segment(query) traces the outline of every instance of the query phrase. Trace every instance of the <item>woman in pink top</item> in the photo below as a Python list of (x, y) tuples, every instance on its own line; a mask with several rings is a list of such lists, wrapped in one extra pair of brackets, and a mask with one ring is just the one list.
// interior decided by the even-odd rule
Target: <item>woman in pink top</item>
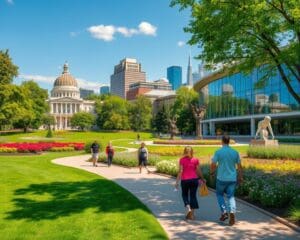
[(199, 176), (204, 182), (205, 180), (202, 174), (198, 159), (193, 157), (193, 151), (192, 147), (185, 147), (184, 151), (184, 155), (179, 161), (179, 172), (176, 181), (175, 187), (178, 188), (179, 182), (181, 179), (182, 198), (187, 211), (186, 214), (186, 219), (193, 219), (195, 218), (194, 214), (194, 210), (199, 208), (197, 199), (196, 194), (197, 194), (198, 182)]

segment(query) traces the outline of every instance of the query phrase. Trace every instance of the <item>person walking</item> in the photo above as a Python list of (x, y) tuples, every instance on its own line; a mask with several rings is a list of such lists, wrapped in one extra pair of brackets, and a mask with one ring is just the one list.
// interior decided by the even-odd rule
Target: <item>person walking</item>
[(106, 152), (107, 158), (108, 167), (109, 167), (111, 166), (114, 154), (114, 150), (112, 146), (112, 142), (110, 141), (106, 148)]
[(149, 172), (150, 174), (150, 171), (147, 166), (148, 160), (148, 151), (146, 147), (145, 148), (145, 143), (143, 142), (142, 141), (141, 146), (138, 150), (138, 158), (139, 170), (140, 174), (142, 171), (142, 167), (143, 165), (146, 169), (148, 174)]
[(180, 179), (181, 181), (182, 197), (186, 211), (186, 219), (192, 220), (195, 219), (195, 209), (198, 209), (199, 207), (196, 195), (197, 195), (197, 190), (199, 183), (199, 178), (204, 182), (206, 182), (203, 176), (198, 159), (193, 157), (193, 148), (188, 146), (184, 148), (183, 157), (179, 161), (179, 171), (176, 179), (175, 188), (178, 189)]
[[(221, 216), (219, 220), (224, 221), (229, 218), (229, 225), (231, 226), (235, 224), (235, 220), (236, 204), (234, 195), (237, 184), (241, 184), (243, 180), (243, 177), (241, 161), (238, 152), (229, 146), (230, 138), (229, 136), (222, 136), (222, 148), (216, 151), (212, 159), (210, 169), (210, 173), (211, 177), (215, 176), (217, 170), (216, 189), (216, 193), (217, 199), (221, 212)], [(225, 202), (224, 198), (224, 194), (226, 194), (228, 201), (228, 206)]]
[(93, 165), (95, 167), (97, 167), (97, 163), (96, 165), (98, 159), (100, 146), (99, 145), (97, 141), (94, 141), (90, 148), (91, 150)]

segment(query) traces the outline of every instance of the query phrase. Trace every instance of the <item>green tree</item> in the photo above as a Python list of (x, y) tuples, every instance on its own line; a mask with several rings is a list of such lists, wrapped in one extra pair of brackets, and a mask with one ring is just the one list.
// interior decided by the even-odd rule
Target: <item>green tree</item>
[(0, 50), (0, 85), (13, 83), (12, 82), (14, 77), (16, 77), (18, 74), (18, 67), (15, 65), (13, 63), (9, 55), (8, 50), (4, 51)]
[(52, 127), (50, 126), (55, 124), (55, 120), (54, 116), (53, 116), (49, 114), (43, 114), (42, 117), (42, 123), (47, 126), (48, 129)]
[(100, 129), (114, 130), (115, 129), (119, 130), (122, 129), (128, 129), (130, 128), (129, 124), (128, 115), (128, 103), (123, 99), (117, 96), (108, 96), (105, 100), (96, 102), (96, 108), (95, 108), (97, 115), (97, 124)]
[(190, 89), (186, 87), (182, 87), (177, 90), (177, 92), (176, 99), (172, 109), (172, 114), (173, 116), (177, 115), (177, 122), (176, 124), (178, 128), (181, 133), (192, 133), (194, 132), (196, 128), (196, 123), (193, 114), (191, 106), (197, 104), (199, 100), (199, 96), (197, 92), (192, 89)]
[(291, 95), (300, 103), (300, 97), (298, 89), (294, 89), (291, 83), (292, 79), (300, 84), (300, 0), (269, 0), (265, 1), (251, 0), (244, 1), (230, 0), (223, 1), (199, 0), (172, 0), (170, 6), (179, 5), (181, 10), (187, 8), (191, 8), (191, 19), (189, 25), (184, 30), (192, 34), (189, 44), (194, 45), (198, 45), (202, 51), (197, 57), (207, 62), (209, 67), (221, 64), (231, 72), (238, 71), (249, 73), (256, 67), (267, 63), (268, 65), (264, 67), (264, 75), (260, 80), (264, 85), (277, 70), (279, 72), (283, 81)]
[(11, 126), (11, 125), (21, 121), (28, 122), (32, 121), (35, 117), (31, 110), (32, 106), (32, 102), (29, 97), (28, 94), (22, 87), (10, 84), (5, 84), (0, 87), (0, 129), (3, 129), (4, 126)]
[(169, 109), (166, 108), (164, 104), (154, 117), (152, 122), (154, 123), (152, 124), (155, 131), (159, 133), (168, 133), (169, 131), (169, 123), (170, 113)]
[(83, 131), (86, 129), (90, 129), (94, 124), (95, 122), (95, 117), (93, 114), (85, 112), (77, 112), (79, 113), (75, 113), (71, 118), (70, 123), (73, 128), (77, 128)]
[(129, 118), (131, 129), (138, 131), (148, 130), (150, 129), (152, 114), (152, 104), (150, 100), (144, 96), (138, 96), (138, 97), (134, 102), (130, 104), (129, 111)]
[(49, 111), (49, 106), (46, 101), (48, 98), (48, 94), (47, 90), (40, 88), (38, 84), (36, 82), (32, 81), (26, 81), (21, 84), (21, 88), (23, 88), (31, 102), (31, 108), (30, 110), (32, 113), (33, 118), (27, 118), (26, 121), (21, 120), (20, 124), (24, 126), (22, 127), (25, 129), (29, 127), (37, 129), (38, 128), (42, 125), (42, 121), (43, 115)]

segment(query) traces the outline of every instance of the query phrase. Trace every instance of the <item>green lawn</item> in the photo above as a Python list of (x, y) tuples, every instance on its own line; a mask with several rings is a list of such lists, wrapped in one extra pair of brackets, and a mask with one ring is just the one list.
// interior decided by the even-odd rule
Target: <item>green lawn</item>
[(79, 154), (72, 152), (65, 153), (48, 153), (43, 155), (23, 156), (0, 156), (0, 187), (1, 191), (0, 198), (0, 234), (2, 240), (11, 240), (62, 239), (66, 240), (75, 239), (167, 239), (163, 230), (155, 218), (144, 205), (128, 192), (112, 182), (93, 174), (80, 170), (52, 164), (50, 160), (58, 157)]

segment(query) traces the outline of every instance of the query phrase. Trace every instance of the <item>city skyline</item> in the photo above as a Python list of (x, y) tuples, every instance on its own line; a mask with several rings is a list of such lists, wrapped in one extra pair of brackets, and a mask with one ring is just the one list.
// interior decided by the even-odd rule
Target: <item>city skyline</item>
[[(50, 90), (54, 81), (62, 72), (61, 66), (67, 61), (70, 67), (70, 72), (78, 81), (80, 87), (94, 90), (98, 93), (100, 85), (108, 85), (115, 63), (126, 57), (138, 59), (142, 64), (148, 81), (165, 77), (167, 67), (174, 65), (182, 66), (184, 77), (186, 73), (186, 61), (191, 50), (192, 57), (199, 53), (199, 49), (185, 45), (190, 36), (182, 30), (188, 23), (188, 12), (179, 12), (177, 8), (170, 8), (167, 0), (153, 3), (148, 1), (131, 1), (129, 5), (119, 0), (107, 2), (77, 0), (72, 2), (68, 1), (28, 1), (24, 2), (17, 0), (12, 1), (0, 0), (0, 22), (1, 36), (0, 43), (1, 49), (8, 49), (15, 64), (19, 66), (19, 76), (14, 83), (19, 83), (23, 80), (35, 79), (43, 88)], [(192, 65), (196, 66), (199, 62), (192, 58)], [(161, 11), (154, 11), (157, 7)]]

